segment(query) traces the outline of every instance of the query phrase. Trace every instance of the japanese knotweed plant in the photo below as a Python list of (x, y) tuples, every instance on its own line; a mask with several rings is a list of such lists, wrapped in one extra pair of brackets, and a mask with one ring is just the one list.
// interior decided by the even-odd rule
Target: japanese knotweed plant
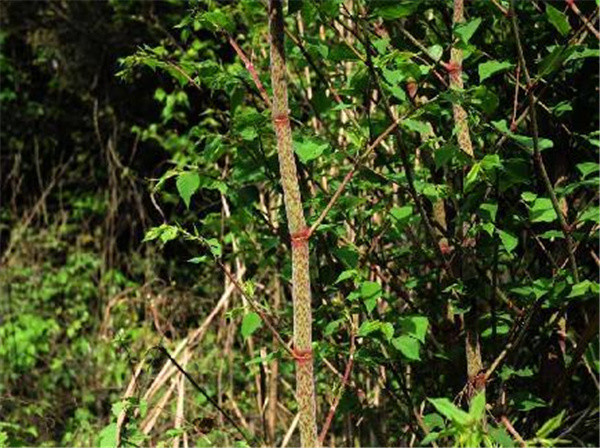
[(316, 423), (316, 406), (312, 352), (312, 319), (311, 288), (309, 272), (309, 244), (310, 230), (306, 225), (301, 198), (292, 139), (288, 107), (288, 95), (284, 44), (284, 29), (282, 5), (281, 0), (270, 0), (269, 6), (271, 78), (273, 92), (272, 117), (276, 135), (280, 174), (280, 180), (284, 193), (284, 199), (292, 250), (292, 285), (294, 328), (294, 345), (293, 352), (296, 363), (296, 396), (299, 406), (301, 442), (304, 447), (319, 447)]

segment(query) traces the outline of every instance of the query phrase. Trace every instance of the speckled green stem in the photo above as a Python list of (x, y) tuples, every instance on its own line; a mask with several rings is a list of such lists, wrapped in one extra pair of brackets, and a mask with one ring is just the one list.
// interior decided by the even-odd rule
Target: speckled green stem
[(276, 134), (281, 183), (283, 188), (285, 205), (289, 231), (292, 243), (292, 276), (294, 319), (294, 352), (296, 356), (296, 396), (300, 413), (299, 425), (302, 447), (318, 447), (316, 420), (316, 405), (312, 353), (312, 320), (309, 260), (308, 232), (304, 216), (292, 143), (291, 129), (289, 118), (285, 55), (283, 41), (284, 36), (282, 4), (280, 0), (269, 0), (271, 76), (273, 95), (272, 110), (273, 122)]

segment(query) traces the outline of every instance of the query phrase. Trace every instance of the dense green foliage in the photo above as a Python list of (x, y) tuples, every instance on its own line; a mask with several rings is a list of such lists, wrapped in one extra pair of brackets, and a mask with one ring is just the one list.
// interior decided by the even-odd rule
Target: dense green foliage
[[(313, 345), (319, 430), (335, 408), (324, 444), (334, 446), (596, 446), (599, 442), (598, 270), (599, 258), (598, 3), (592, 2), (517, 1), (514, 22), (508, 0), (465, 1), (465, 23), (452, 24), (453, 2), (438, 0), (289, 0), (285, 8), (290, 114), (305, 216), (312, 227), (340, 186), (343, 190), (310, 238), (313, 303)], [(1, 196), (0, 228), (0, 446), (197, 446), (298, 445), (293, 360), (276, 339), (292, 339), (291, 257), (271, 113), (261, 86), (270, 94), (267, 3), (259, 0), (134, 2), (115, 0), (107, 2), (1, 2), (0, 7)], [(466, 109), (473, 156), (464, 152), (452, 110), (458, 105)], [(449, 54), (462, 49), (462, 89), (450, 86), (449, 77), (456, 73)], [(480, 349), (481, 372), (468, 378), (466, 346)], [(159, 347), (164, 347), (190, 376), (186, 378)]]

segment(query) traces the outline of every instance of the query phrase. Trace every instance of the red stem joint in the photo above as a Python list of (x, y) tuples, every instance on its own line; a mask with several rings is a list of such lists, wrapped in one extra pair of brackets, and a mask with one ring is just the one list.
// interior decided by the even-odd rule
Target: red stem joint
[(301, 349), (294, 347), (292, 350), (292, 355), (294, 359), (297, 364), (304, 364), (312, 361), (312, 357), (313, 357), (311, 348), (307, 349)]
[(292, 247), (299, 247), (305, 243), (306, 242), (307, 242), (310, 237), (310, 228), (306, 227), (305, 228), (295, 233), (291, 234), (291, 241)]
[(281, 114), (274, 117), (274, 124), (279, 127), (290, 124), (289, 123), (289, 118), (287, 114)]
[(448, 63), (442, 62), (440, 63), (444, 69), (448, 72), (450, 76), (458, 76), (462, 72), (462, 68), (461, 64), (459, 64), (453, 61), (452, 61)]

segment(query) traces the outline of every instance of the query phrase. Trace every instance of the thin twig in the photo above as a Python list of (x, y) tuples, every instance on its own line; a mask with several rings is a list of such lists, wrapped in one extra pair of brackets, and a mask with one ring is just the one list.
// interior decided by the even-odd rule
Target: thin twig
[(288, 354), (292, 357), (295, 357), (289, 348), (264, 311), (260, 307), (246, 292), (226, 266), (218, 259), (217, 263), (241, 295), (246, 299), (253, 309), (261, 318), (269, 330)]
[(225, 410), (219, 406), (219, 404), (202, 388), (187, 371), (180, 366), (177, 362), (162, 345), (155, 346), (155, 348), (165, 355), (167, 358), (192, 385), (199, 393), (205, 397), (207, 401), (217, 409), (233, 426), (246, 441), (252, 447), (256, 441), (245, 433)]
[(501, 421), (506, 428), (509, 433), (515, 438), (521, 447), (527, 447), (526, 443), (519, 433), (518, 433), (505, 415), (501, 416)]
[(323, 445), (337, 408), (351, 374), (354, 362), (355, 342), (354, 330), (352, 328), (351, 332), (350, 351), (344, 375), (341, 381), (340, 389), (334, 399), (332, 403), (319, 437), (321, 445)]
[(531, 120), (532, 134), (533, 141), (534, 161), (541, 175), (545, 187), (558, 218), (559, 222), (567, 243), (567, 249), (574, 280), (577, 284), (579, 280), (578, 271), (573, 248), (573, 241), (571, 235), (571, 228), (567, 223), (564, 215), (562, 211), (542, 158), (539, 146), (539, 135), (536, 110), (536, 105), (533, 93), (533, 84), (527, 66), (520, 38), (516, 14), (515, 0), (511, 0), (511, 22), (513, 33), (515, 37), (518, 56), (527, 83), (527, 87), (529, 103), (529, 112)]
[(259, 91), (262, 98), (269, 108), (269, 110), (272, 106), (271, 101), (267, 92), (261, 81), (253, 64), (240, 47), (235, 40), (230, 34), (227, 34), (228, 40), (230, 44), (244, 63), (246, 68), (250, 74), (256, 86)]
[(393, 132), (394, 132), (400, 123), (411, 114), (414, 113), (414, 110), (406, 114), (393, 120), (390, 126), (375, 139), (372, 144), (369, 145), (364, 153), (360, 157), (351, 170), (347, 173), (336, 191), (325, 208), (311, 226), (309, 235), (312, 235), (326, 217), (339, 198), (341, 194), (360, 166), (360, 162), (368, 157), (368, 155), (388, 137)]
[(594, 34), (597, 39), (600, 40), (600, 33), (593, 25), (585, 16), (577, 6), (574, 0), (566, 0), (566, 2), (570, 8), (579, 18), (584, 24), (589, 31)]

